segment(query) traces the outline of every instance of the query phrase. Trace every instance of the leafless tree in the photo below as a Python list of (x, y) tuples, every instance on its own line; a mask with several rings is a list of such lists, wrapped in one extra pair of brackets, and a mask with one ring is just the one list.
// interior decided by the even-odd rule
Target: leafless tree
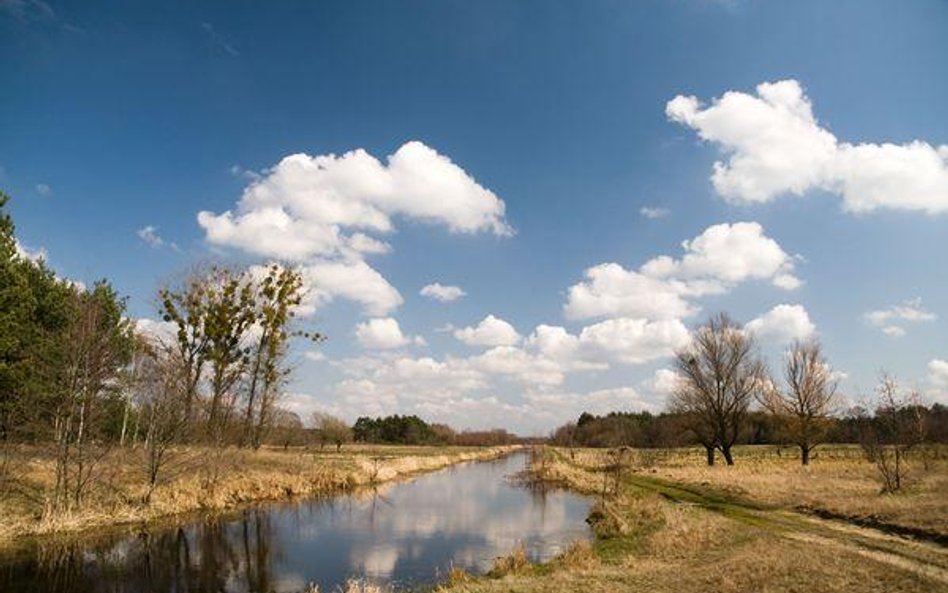
[(779, 418), (789, 440), (800, 448), (802, 465), (809, 465), (812, 450), (821, 443), (827, 432), (831, 414), (835, 407), (838, 382), (833, 371), (823, 355), (819, 340), (796, 341), (787, 352), (784, 367), (785, 389), (774, 386), (762, 393), (761, 402), (764, 407)]
[(337, 451), (341, 449), (342, 445), (352, 440), (352, 430), (345, 421), (328, 414), (320, 412), (314, 412), (312, 415), (312, 424), (316, 431), (321, 447), (328, 443), (332, 443), (336, 445)]
[(143, 343), (136, 357), (138, 369), (135, 382), (137, 414), (141, 419), (144, 440), (142, 450), (147, 489), (143, 499), (144, 504), (149, 504), (154, 491), (167, 476), (169, 466), (175, 464), (174, 446), (181, 441), (189, 424), (185, 404), (188, 394), (187, 362), (181, 358), (181, 352), (173, 346), (169, 347), (157, 341)]
[(111, 390), (118, 390), (121, 371), (129, 361), (131, 350), (131, 324), (124, 316), (124, 311), (112, 288), (104, 283), (98, 283), (89, 293), (78, 288), (74, 289), (73, 319), (70, 326), (53, 417), (56, 458), (55, 483), (51, 499), (47, 503), (47, 513), (69, 512), (81, 507), (85, 495), (95, 479), (98, 466), (109, 450), (109, 441), (100, 436), (104, 396)]
[(680, 377), (672, 402), (674, 408), (692, 414), (702, 433), (713, 438), (713, 445), (718, 448), (728, 465), (734, 465), (732, 448), (739, 436), (750, 404), (768, 382), (766, 367), (759, 356), (753, 337), (741, 329), (726, 314), (722, 313), (710, 318), (706, 324), (695, 331), (690, 344), (676, 353), (675, 367)]
[(292, 445), (301, 445), (305, 443), (305, 431), (302, 420), (296, 413), (281, 407), (275, 407), (271, 413), (272, 417), (270, 429), (269, 442), (280, 445), (286, 450)]
[(861, 444), (868, 459), (874, 463), (883, 482), (883, 493), (897, 493), (905, 484), (909, 475), (909, 452), (925, 440), (925, 417), (926, 409), (920, 403), (920, 398), (918, 392), (902, 390), (893, 378), (884, 374), (876, 389), (879, 400), (879, 404), (872, 419), (865, 423), (861, 440)]

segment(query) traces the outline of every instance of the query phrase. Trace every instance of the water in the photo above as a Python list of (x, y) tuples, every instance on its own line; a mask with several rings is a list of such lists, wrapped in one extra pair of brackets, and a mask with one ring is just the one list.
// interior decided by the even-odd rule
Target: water
[(504, 478), (522, 469), (527, 455), (518, 454), (500, 460), (459, 465), (406, 482), (390, 484), (377, 490), (323, 500), (265, 505), (224, 517), (207, 518), (180, 527), (150, 528), (147, 532), (82, 539), (70, 544), (43, 538), (0, 560), (0, 590), (4, 593), (34, 592), (53, 593), (96, 593), (297, 592), (314, 582), (323, 591), (334, 591), (350, 577), (359, 577), (401, 588), (435, 582), (453, 565), (472, 572), (486, 572), (494, 559), (522, 543), (532, 561), (545, 561), (563, 551), (573, 540), (590, 537), (586, 522), (590, 501), (568, 492), (527, 490)]

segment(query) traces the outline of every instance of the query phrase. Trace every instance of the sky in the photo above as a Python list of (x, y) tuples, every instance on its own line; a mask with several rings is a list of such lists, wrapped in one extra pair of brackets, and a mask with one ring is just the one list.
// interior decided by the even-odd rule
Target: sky
[(542, 434), (585, 411), (662, 410), (672, 384), (671, 355), (708, 316), (723, 310), (754, 334), (775, 373), (785, 347), (795, 339), (819, 338), (848, 402), (868, 402), (883, 370), (932, 401), (948, 402), (948, 4), (941, 1), (526, 1), (193, 2), (142, 3), (0, 0), (0, 188), (7, 192), (23, 251), (42, 255), (61, 276), (88, 283), (105, 276), (125, 295), (143, 330), (160, 332), (154, 294), (195, 265), (215, 261), (251, 264), (278, 261), (301, 268), (308, 288), (302, 324), (329, 337), (320, 347), (297, 345), (285, 405), (305, 418), (315, 409), (346, 417), (406, 413), (464, 428), (504, 427), (525, 434)]

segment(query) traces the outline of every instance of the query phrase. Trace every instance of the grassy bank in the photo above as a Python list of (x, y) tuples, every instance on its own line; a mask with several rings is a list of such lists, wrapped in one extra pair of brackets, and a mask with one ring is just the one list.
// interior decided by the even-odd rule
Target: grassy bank
[(142, 453), (134, 450), (115, 450), (98, 463), (96, 486), (89, 491), (80, 511), (66, 515), (50, 516), (45, 512), (46, 498), (54, 479), (54, 461), (51, 450), (33, 447), (18, 448), (10, 453), (9, 464), (16, 469), (14, 478), (0, 497), (0, 546), (10, 545), (18, 536), (79, 531), (99, 527), (147, 521), (191, 511), (220, 511), (255, 502), (324, 496), (439, 469), (459, 462), (494, 458), (509, 452), (511, 448), (372, 446), (348, 446), (338, 453), (333, 449), (263, 449), (256, 451), (232, 448), (221, 451), (196, 447), (183, 447), (174, 451), (162, 482), (158, 485), (147, 504), (142, 501), (147, 491)]
[[(723, 592), (917, 592), (948, 591), (948, 548), (933, 542), (908, 539), (839, 521), (829, 521), (796, 510), (796, 496), (807, 495), (809, 503), (855, 512), (877, 513), (889, 510), (892, 520), (915, 522), (906, 510), (917, 504), (926, 509), (918, 522), (935, 527), (948, 511), (948, 497), (938, 498), (937, 491), (944, 483), (945, 465), (930, 467), (935, 476), (921, 477), (906, 494), (881, 496), (868, 465), (854, 457), (825, 455), (809, 468), (794, 466), (791, 459), (764, 451), (745, 451), (737, 466), (704, 469), (689, 460), (690, 452), (670, 454), (663, 460), (639, 458), (616, 480), (602, 451), (555, 451), (532, 467), (536, 478), (554, 482), (597, 497), (590, 519), (597, 537), (592, 544), (576, 544), (560, 558), (544, 565), (532, 565), (516, 552), (498, 561), (490, 576), (478, 577), (454, 573), (440, 591), (453, 593), (578, 591)], [(752, 453), (760, 453), (754, 463), (746, 462)]]
[[(738, 461), (734, 467), (719, 465), (709, 467), (702, 463), (704, 452), (695, 450), (673, 450), (650, 453), (633, 452), (630, 461), (631, 474), (643, 479), (653, 478), (749, 503), (782, 509), (816, 513), (883, 527), (904, 528), (948, 539), (948, 449), (939, 446), (918, 452), (912, 460), (908, 486), (897, 495), (880, 495), (881, 484), (875, 467), (866, 460), (858, 446), (834, 445), (818, 448), (815, 460), (808, 467), (801, 467), (795, 449), (768, 446), (742, 447), (737, 449)], [(582, 450), (574, 453), (576, 463), (593, 468), (603, 463), (602, 451)]]

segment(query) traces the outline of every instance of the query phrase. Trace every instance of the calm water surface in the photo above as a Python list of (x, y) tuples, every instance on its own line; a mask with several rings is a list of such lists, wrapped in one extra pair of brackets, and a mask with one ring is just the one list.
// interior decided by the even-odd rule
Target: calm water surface
[(504, 478), (523, 468), (527, 454), (518, 454), (496, 461), (464, 464), (377, 490), (325, 500), (266, 505), (229, 516), (197, 521), (180, 528), (152, 528), (146, 533), (83, 540), (70, 544), (39, 539), (15, 554), (0, 558), (0, 590), (4, 593), (34, 592), (171, 593), (220, 592), (297, 592), (314, 582), (323, 591), (333, 591), (349, 577), (361, 577), (402, 588), (431, 582), (454, 566), (481, 573), (490, 567), (493, 558), (523, 544), (532, 560), (545, 561), (559, 553), (575, 539), (591, 537), (585, 522), (590, 502), (585, 498), (563, 491), (541, 492), (523, 489)]

